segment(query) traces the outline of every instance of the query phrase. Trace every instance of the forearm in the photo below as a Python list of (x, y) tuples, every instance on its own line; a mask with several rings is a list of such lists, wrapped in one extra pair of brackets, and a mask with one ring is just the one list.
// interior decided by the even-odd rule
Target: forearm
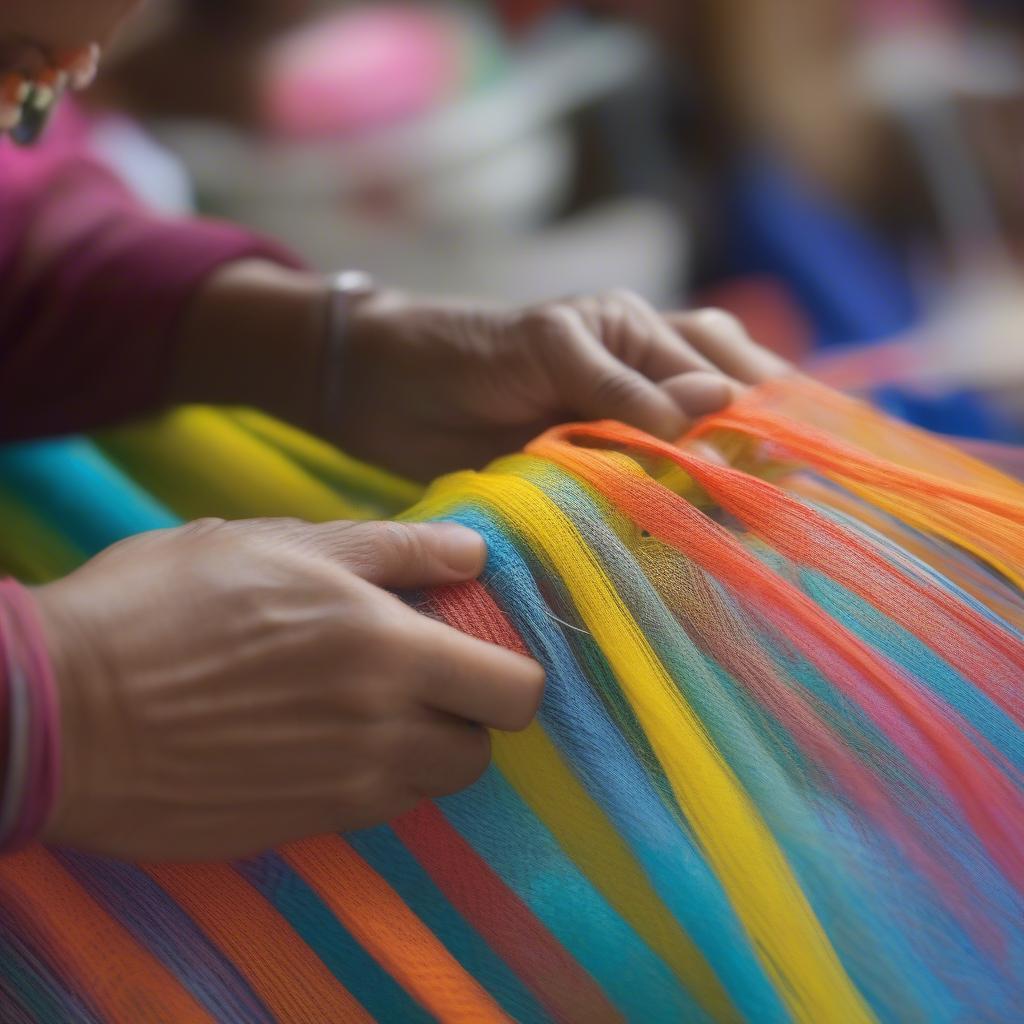
[(325, 278), (262, 260), (246, 260), (228, 264), (211, 275), (196, 294), (182, 318), (169, 379), (168, 399), (176, 403), (200, 403), (253, 406), (305, 428), (315, 428), (322, 398), (323, 353), (327, 328), (327, 284)]
[[(203, 297), (223, 266), (258, 258), (287, 265), (292, 259), (272, 245), (231, 226), (205, 221), (170, 221), (153, 217), (103, 169), (78, 156), (42, 185), (8, 190), (9, 180), (0, 172), (0, 222), (18, 224), (17, 237), (2, 237), (0, 249), (0, 440), (73, 432), (111, 424), (154, 411), (174, 398), (180, 346), (192, 351), (194, 309), (201, 325), (205, 319)], [(241, 339), (246, 332), (223, 325), (220, 333)]]

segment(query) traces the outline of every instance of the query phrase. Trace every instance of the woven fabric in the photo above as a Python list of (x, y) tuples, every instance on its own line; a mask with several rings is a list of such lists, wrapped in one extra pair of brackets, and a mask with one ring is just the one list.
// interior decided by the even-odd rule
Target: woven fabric
[(538, 722), (523, 734), (494, 736), (494, 766), (471, 791), (420, 807), (384, 829), (308, 840), (237, 865), (137, 867), (39, 847), (0, 861), (0, 1020), (55, 1022), (527, 1022), (702, 1022), (1013, 1021), (1024, 1004), (1024, 598), (1024, 487), (964, 454), (806, 380), (769, 385), (670, 446), (615, 423), (559, 428), (482, 473), (457, 474), (417, 493), (261, 416), (192, 409), (115, 435), (0, 449), (0, 563), (30, 579), (47, 579), (127, 534), (197, 515), (296, 515), (310, 519), (393, 514), (418, 497), (404, 518), (457, 520), (485, 534), (491, 555), (482, 581), (409, 598), (420, 608), (462, 630), (537, 657), (549, 679)]

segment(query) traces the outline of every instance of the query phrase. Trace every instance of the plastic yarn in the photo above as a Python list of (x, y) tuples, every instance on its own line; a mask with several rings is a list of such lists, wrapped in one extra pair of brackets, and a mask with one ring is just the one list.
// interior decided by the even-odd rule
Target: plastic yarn
[(760, 388), (673, 446), (613, 422), (559, 427), (483, 472), (445, 477), (422, 494), (256, 413), (192, 409), (92, 440), (57, 441), (0, 450), (0, 563), (25, 578), (48, 579), (121, 536), (197, 516), (297, 515), (309, 519), (384, 515), (460, 521), (485, 535), (491, 556), (481, 581), (411, 597), (417, 608), (465, 632), (538, 658), (549, 677), (538, 721), (522, 735), (494, 735), (494, 764), (477, 786), (366, 833), (320, 837), (235, 865), (133, 866), (37, 847), (0, 859), (0, 1017), (18, 1021), (317, 1021), (802, 1022), (1014, 1020), (1024, 999), (1024, 486), (962, 452), (805, 379)]

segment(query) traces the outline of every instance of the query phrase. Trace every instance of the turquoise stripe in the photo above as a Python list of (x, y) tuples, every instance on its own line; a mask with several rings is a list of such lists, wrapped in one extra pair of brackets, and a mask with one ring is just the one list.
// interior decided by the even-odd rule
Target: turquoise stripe
[[(605, 703), (612, 707), (611, 694), (622, 694), (606, 665), (597, 663), (601, 652), (591, 650), (585, 673), (575, 653), (582, 647), (594, 647), (591, 637), (564, 628), (552, 617), (523, 556), (482, 512), (464, 510), (454, 518), (484, 534), (490, 553), (485, 581), (510, 622), (547, 672), (546, 692), (539, 716), (544, 728), (591, 797), (603, 809), (636, 856), (666, 906), (701, 951), (745, 1016), (762, 1024), (789, 1020), (722, 888), (687, 829), (681, 814), (658, 784), (663, 780), (647, 742), (631, 750), (619, 720), (613, 722)], [(555, 605), (555, 615), (572, 619), (573, 608)], [(690, 1021), (700, 1019), (702, 1011), (695, 1007)]]
[(550, 832), (544, 827), (494, 767), (469, 791), (437, 802), (446, 815), (477, 852), (600, 985), (611, 1000), (629, 1020), (653, 1024), (700, 1020), (702, 1013), (668, 968), (646, 945), (639, 935), (618, 915), (566, 855)]
[(236, 864), (236, 869), (288, 922), (301, 938), (332, 973), (377, 1021), (416, 1024), (430, 1024), (435, 1019), (415, 1001), (366, 951), (338, 920), (310, 886), (287, 865), (277, 853), (272, 853)]
[(520, 1024), (548, 1024), (550, 1018), (525, 986), (470, 923), (466, 921), (390, 828), (379, 828), (346, 836), (347, 840), (398, 893), (406, 904), (432, 931), (466, 970), (487, 989), (506, 1011)]
[(140, 532), (179, 525), (181, 521), (110, 463), (89, 440), (77, 439), (36, 442), (0, 447), (0, 478), (26, 501), (43, 520), (55, 527), (77, 547), (91, 556), (120, 540)]

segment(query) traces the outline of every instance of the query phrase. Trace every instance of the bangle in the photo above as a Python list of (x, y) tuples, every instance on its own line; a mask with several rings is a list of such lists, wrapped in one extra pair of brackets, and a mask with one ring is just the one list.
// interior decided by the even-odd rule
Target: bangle
[(334, 275), (330, 280), (322, 364), (321, 434), (328, 438), (338, 437), (337, 425), (342, 381), (342, 365), (346, 340), (353, 307), (361, 299), (373, 293), (375, 285), (371, 276), (361, 271), (349, 270)]
[(60, 777), (60, 723), (56, 683), (42, 628), (31, 593), (13, 580), (2, 580), (0, 584), (0, 651), (3, 657), (3, 674), (6, 684), (8, 731), (7, 768), (0, 797), (0, 853), (16, 850), (35, 840), (44, 830), (56, 804)]
[[(0, 628), (0, 819), (2, 819), (5, 805), (4, 798), (9, 771), (9, 764), (11, 727), (10, 710), (10, 690), (5, 649), (5, 636), (2, 628)], [(0, 842), (2, 842), (3, 828), (0, 820)]]

